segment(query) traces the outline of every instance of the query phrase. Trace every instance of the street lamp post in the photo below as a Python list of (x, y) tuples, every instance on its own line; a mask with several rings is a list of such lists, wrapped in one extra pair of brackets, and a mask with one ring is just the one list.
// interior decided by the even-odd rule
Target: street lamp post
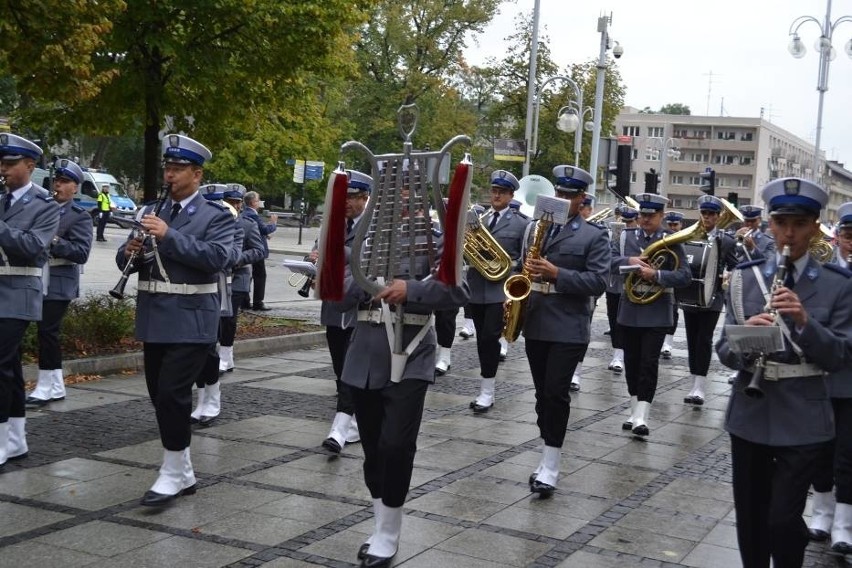
[[(819, 165), (819, 158), (822, 128), (822, 122), (824, 95), (828, 88), (828, 78), (830, 62), (836, 56), (832, 43), (833, 32), (839, 24), (843, 22), (852, 21), (852, 16), (846, 15), (840, 17), (833, 22), (831, 20), (831, 0), (827, 0), (826, 14), (823, 22), (812, 16), (800, 16), (793, 21), (788, 32), (792, 38), (787, 50), (796, 58), (804, 57), (806, 50), (802, 41), (798, 34), (799, 28), (807, 22), (813, 22), (821, 28), (821, 34), (815, 45), (820, 54), (817, 90), (819, 91), (817, 120), (813, 167), (813, 180), (819, 180), (821, 172)], [(852, 58), (852, 38), (845, 45), (845, 53)]]
[(593, 178), (593, 182), (586, 191), (594, 196), (597, 177), (598, 154), (603, 116), (603, 98), (606, 67), (606, 51), (612, 47), (614, 57), (619, 58), (623, 55), (624, 50), (616, 41), (614, 47), (608, 33), (608, 27), (612, 20), (612, 15), (602, 16), (598, 18), (598, 31), (601, 35), (599, 58), (597, 66), (594, 117), (594, 125), (592, 139), (591, 155), (589, 172)]
[[(522, 168), (522, 176), (525, 177), (529, 174), (531, 150), (530, 146), (532, 137), (533, 123), (532, 119), (534, 99), (536, 93), (535, 89), (537, 74), (538, 29), (540, 9), (540, 0), (535, 0), (534, 6), (532, 27), (528, 82), (525, 134), (525, 157)], [(537, 124), (537, 113), (536, 115), (536, 126)]]
[(646, 142), (646, 152), (654, 152), (653, 157), (659, 160), (660, 166), (660, 177), (661, 181), (665, 186), (666, 182), (665, 156), (675, 160), (679, 159), (681, 153), (674, 138), (653, 137), (649, 137)]
[[(527, 156), (527, 160), (524, 164), (524, 175), (528, 175), (529, 171), (529, 161), (531, 156), (535, 155), (537, 150), (538, 132), (538, 127), (541, 103), (541, 96), (547, 86), (554, 81), (559, 80), (565, 81), (573, 89), (575, 98), (573, 102), (575, 103), (578, 110), (578, 115), (583, 115), (583, 109), (582, 105), (583, 97), (583, 92), (581, 87), (573, 80), (569, 77), (565, 76), (554, 76), (547, 79), (537, 90), (535, 94), (533, 108), (533, 119), (531, 122), (532, 133)], [(580, 142), (575, 134), (575, 156), (579, 153), (578, 147)], [(568, 126), (564, 121), (563, 125)], [(556, 127), (559, 128), (558, 122)]]
[[(574, 145), (574, 165), (579, 165), (582, 142), (583, 130), (589, 131), (593, 130), (593, 108), (589, 107), (584, 108), (575, 101), (571, 101), (565, 106), (561, 107), (557, 113), (557, 129), (564, 132), (569, 133), (574, 132), (575, 136)], [(590, 117), (586, 121), (586, 115)]]

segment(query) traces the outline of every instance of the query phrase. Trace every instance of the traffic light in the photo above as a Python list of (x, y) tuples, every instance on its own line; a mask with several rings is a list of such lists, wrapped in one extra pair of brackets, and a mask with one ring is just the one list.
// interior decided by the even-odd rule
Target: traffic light
[(716, 173), (711, 167), (707, 167), (704, 172), (700, 172), (701, 183), (700, 190), (704, 192), (708, 195), (715, 196), (716, 178)]
[(651, 167), (650, 172), (645, 172), (645, 193), (659, 193), (658, 189), (660, 181), (660, 175)]
[(727, 201), (732, 204), (735, 208), (738, 207), (738, 193), (734, 192), (729, 192), (727, 197)]
[(617, 149), (616, 166), (608, 168), (608, 174), (615, 177), (614, 183), (608, 182), (611, 190), (622, 198), (628, 196), (630, 191), (630, 176), (632, 157), (632, 145), (618, 145)]

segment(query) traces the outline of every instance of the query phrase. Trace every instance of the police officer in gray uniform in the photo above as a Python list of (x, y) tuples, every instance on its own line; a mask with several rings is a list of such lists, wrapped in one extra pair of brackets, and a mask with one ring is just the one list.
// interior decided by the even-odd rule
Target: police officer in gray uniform
[(25, 392), (20, 353), (21, 343), (29, 321), (38, 321), (42, 317), (43, 268), (48, 258), (48, 250), (59, 223), (58, 207), (45, 189), (29, 181), (37, 161), (42, 154), (42, 149), (29, 140), (11, 133), (1, 133), (0, 138), (0, 175), (4, 180), (0, 187), (2, 198), (0, 202), (0, 469), (8, 459), (24, 458), (28, 453), (25, 426)]
[[(835, 443), (828, 446), (813, 482), (813, 505), (809, 532), (812, 540), (823, 541), (831, 537), (831, 550), (844, 554), (852, 554), (852, 365), (843, 369), (829, 374), (827, 380), (835, 421)], [(830, 263), (846, 270), (852, 269), (852, 201), (838, 207), (838, 223), (836, 229), (837, 245)]]
[(744, 261), (771, 257), (775, 252), (775, 242), (773, 238), (764, 233), (761, 229), (762, 216), (763, 208), (755, 205), (744, 205), (738, 208), (743, 216), (743, 226), (734, 234), (738, 241), (737, 254), (740, 261)]
[(209, 346), (216, 342), (219, 327), (220, 301), (218, 286), (219, 272), (227, 266), (233, 245), (235, 225), (233, 216), (221, 205), (204, 199), (198, 190), (203, 173), (203, 164), (213, 156), (206, 147), (186, 136), (169, 134), (163, 137), (164, 179), (170, 188), (168, 197), (157, 216), (151, 206), (141, 212), (141, 222), (148, 238), (132, 237), (119, 248), (116, 259), (119, 268), (123, 268), (132, 258), (139, 273), (136, 318), (136, 338), (143, 342), (145, 373), (149, 395), (154, 405), (164, 451), (164, 458), (159, 477), (140, 503), (145, 506), (164, 506), (180, 495), (194, 494), (196, 482), (190, 458), (190, 437), (191, 389), (205, 362)]
[[(829, 264), (822, 266), (808, 255), (809, 239), (820, 232), (817, 220), (829, 194), (813, 182), (796, 178), (784, 178), (771, 181), (761, 191), (762, 200), (768, 205), (771, 227), (779, 249), (790, 248), (783, 282), (774, 282), (783, 258), (779, 255), (739, 265), (732, 275), (727, 300), (726, 326), (715, 348), (722, 364), (739, 371), (727, 408), (726, 427), (731, 437), (733, 488), (739, 547), (743, 565), (749, 567), (773, 565), (778, 568), (801, 566), (809, 536), (803, 516), (808, 489), (835, 434), (832, 409), (824, 373), (849, 369), (852, 346), (852, 283), (846, 270)], [(778, 326), (784, 337), (784, 350), (762, 356), (733, 348), (728, 336), (733, 325), (748, 326)], [(759, 365), (765, 378), (758, 383), (762, 396), (748, 396), (744, 391)]]
[[(339, 304), (324, 301), (321, 306), (320, 323), (326, 326), (326, 338), (336, 379), (336, 387), (337, 395), (336, 410), (331, 429), (322, 446), (333, 454), (339, 454), (346, 443), (354, 443), (360, 440), (351, 387), (341, 380), (345, 359), (352, 333), (357, 322), (357, 305), (342, 311)], [(372, 176), (353, 170), (346, 170), (348, 180), (346, 206), (346, 226), (345, 243), (347, 260), (358, 223), (361, 219), (372, 189), (373, 181)], [(316, 241), (308, 259), (316, 264), (318, 256), (318, 244)]]
[(59, 206), (59, 224), (57, 233), (51, 238), (49, 264), (49, 283), (47, 295), (43, 299), (42, 318), (37, 324), (39, 351), (39, 368), (37, 385), (27, 398), (26, 405), (38, 407), (65, 398), (66, 393), (62, 368), (62, 353), (60, 343), (60, 329), (67, 309), (71, 301), (79, 296), (80, 267), (86, 263), (92, 246), (92, 220), (86, 210), (72, 202), (76, 191), (83, 178), (83, 172), (79, 165), (67, 159), (58, 159), (54, 165), (54, 177), (52, 185), (56, 202)]
[(618, 321), (624, 329), (625, 376), (631, 400), (631, 418), (622, 425), (622, 429), (631, 430), (637, 436), (649, 435), (648, 416), (657, 386), (658, 377), (659, 355), (667, 330), (673, 323), (674, 288), (687, 286), (691, 281), (691, 274), (682, 245), (676, 244), (669, 246), (679, 260), (677, 268), (665, 266), (657, 270), (649, 264), (644, 250), (670, 233), (660, 227), (668, 199), (658, 194), (643, 193), (633, 197), (639, 204), (639, 228), (626, 230), (625, 246), (623, 252), (613, 244), (611, 268), (613, 273), (620, 273), (621, 266), (639, 266), (635, 285), (644, 287), (656, 284), (663, 287), (663, 292), (655, 301), (645, 304), (634, 303), (629, 297), (629, 290), (625, 289), (619, 304)]
[[(500, 359), (500, 338), (503, 326), (503, 305), (506, 299), (503, 287), (505, 280), (493, 281), (486, 279), (473, 265), (467, 270), (467, 279), (470, 290), (469, 312), (473, 320), (480, 366), (481, 388), (479, 395), (470, 405), (474, 413), (486, 412), (494, 405), (495, 379)], [(491, 173), (491, 187), (490, 191), (491, 209), (480, 217), (481, 222), (512, 260), (514, 269), (521, 256), (529, 218), (508, 206), (520, 184), (515, 176), (506, 170), (497, 170)]]
[(542, 460), (529, 479), (530, 490), (545, 497), (554, 493), (560, 467), (561, 453), (570, 413), (570, 384), (576, 365), (590, 342), (591, 299), (604, 293), (609, 269), (610, 255), (608, 235), (604, 230), (585, 221), (578, 213), (586, 189), (593, 179), (589, 173), (577, 167), (562, 165), (554, 168), (556, 197), (570, 201), (567, 223), (563, 225), (553, 224), (548, 231), (538, 259), (525, 258), (525, 266), (535, 280), (527, 303), (523, 330), (526, 352), (535, 387), (537, 422), (543, 442)]
[[(607, 315), (610, 328), (610, 337), (613, 350), (613, 356), (607, 368), (619, 374), (624, 370), (623, 330), (617, 321), (618, 308), (623, 290), (623, 277), (610, 272), (607, 284), (606, 299)], [(610, 238), (612, 243), (617, 244), (620, 253), (623, 254), (627, 233), (624, 229), (635, 228), (638, 211), (626, 205), (617, 207), (617, 213), (621, 218), (624, 226), (611, 230)]]

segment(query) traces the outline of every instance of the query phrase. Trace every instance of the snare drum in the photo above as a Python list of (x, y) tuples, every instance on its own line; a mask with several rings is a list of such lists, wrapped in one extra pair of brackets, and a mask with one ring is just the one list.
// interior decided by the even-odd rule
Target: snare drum
[(692, 281), (689, 286), (675, 291), (677, 300), (681, 305), (700, 308), (707, 308), (712, 305), (715, 295), (719, 289), (719, 242), (714, 239), (708, 242), (704, 241), (690, 241), (683, 244), (687, 261), (692, 274)]

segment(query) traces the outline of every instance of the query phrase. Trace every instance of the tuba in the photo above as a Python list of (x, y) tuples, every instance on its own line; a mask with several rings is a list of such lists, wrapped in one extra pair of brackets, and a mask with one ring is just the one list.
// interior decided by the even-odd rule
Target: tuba
[(463, 254), (468, 263), (472, 266), (486, 279), (492, 281), (500, 281), (508, 275), (512, 267), (512, 259), (487, 229), (482, 226), (481, 219), (471, 207), (467, 214), (467, 225), (464, 236), (463, 245)]
[[(644, 250), (643, 255), (651, 267), (659, 270), (664, 268), (674, 270), (679, 267), (679, 260), (676, 253), (668, 247), (690, 241), (706, 239), (707, 233), (700, 221), (692, 225), (652, 243)], [(625, 278), (624, 291), (630, 301), (636, 304), (645, 305), (656, 301), (663, 294), (664, 288), (658, 283), (651, 283), (641, 280), (634, 271)], [(743, 220), (741, 213), (731, 204), (727, 200), (721, 199), (724, 207), (717, 224), (717, 229), (723, 229), (734, 222)]]

